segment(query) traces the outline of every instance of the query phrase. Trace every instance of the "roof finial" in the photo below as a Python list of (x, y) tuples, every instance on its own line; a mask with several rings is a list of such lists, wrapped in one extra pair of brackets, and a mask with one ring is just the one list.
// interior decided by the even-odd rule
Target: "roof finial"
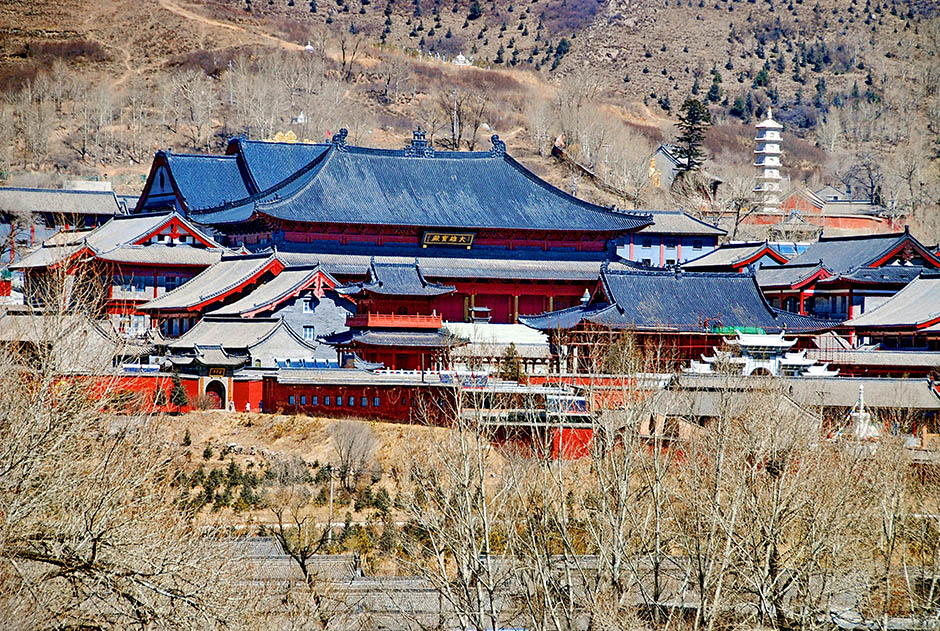
[(497, 134), (493, 134), (491, 137), (492, 147), (490, 151), (491, 156), (496, 157), (503, 157), (506, 153), (506, 146), (505, 142), (501, 140)]
[(346, 139), (348, 135), (348, 130), (345, 128), (341, 128), (337, 133), (333, 135), (332, 139), (332, 143), (334, 147), (341, 150), (346, 148), (347, 144)]
[(405, 149), (405, 157), (423, 157), (428, 158), (433, 157), (434, 153), (431, 143), (426, 140), (426, 131), (421, 129), (419, 125), (413, 132), (413, 137), (411, 142)]
[(772, 112), (772, 107), (770, 104), (768, 107), (767, 119), (771, 120), (773, 119)]

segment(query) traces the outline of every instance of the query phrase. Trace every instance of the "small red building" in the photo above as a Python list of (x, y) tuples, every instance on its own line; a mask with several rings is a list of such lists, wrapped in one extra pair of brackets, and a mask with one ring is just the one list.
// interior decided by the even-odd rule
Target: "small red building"
[(454, 293), (455, 287), (430, 282), (425, 277), (417, 260), (410, 264), (390, 263), (378, 263), (372, 260), (368, 280), (336, 288), (336, 292), (357, 301), (357, 313), (347, 318), (348, 331), (320, 338), (342, 351), (349, 352), (368, 362), (381, 364), (388, 368), (403, 370), (437, 370), (450, 368), (450, 349), (467, 342), (453, 336), (444, 329), (442, 317), (433, 306), (437, 298)]

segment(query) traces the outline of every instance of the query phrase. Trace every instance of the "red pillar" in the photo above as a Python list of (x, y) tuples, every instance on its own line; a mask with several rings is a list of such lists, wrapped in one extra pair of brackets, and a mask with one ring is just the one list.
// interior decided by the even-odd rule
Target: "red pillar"
[(806, 315), (805, 310), (805, 293), (801, 289), (800, 293), (799, 310), (799, 315)]

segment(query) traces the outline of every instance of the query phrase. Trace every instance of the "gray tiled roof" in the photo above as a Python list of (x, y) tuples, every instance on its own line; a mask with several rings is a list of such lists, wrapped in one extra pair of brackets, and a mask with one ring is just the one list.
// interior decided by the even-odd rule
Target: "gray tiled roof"
[(864, 386), (865, 402), (867, 406), (878, 408), (913, 409), (940, 410), (940, 399), (934, 389), (930, 387), (926, 379), (850, 378), (846, 377), (824, 378), (787, 378), (787, 384), (793, 387), (793, 396), (809, 405), (819, 405), (820, 401), (827, 406), (848, 408), (853, 406), (858, 398), (860, 385)]
[(307, 284), (322, 271), (319, 266), (305, 267), (286, 268), (271, 280), (258, 286), (239, 300), (209, 312), (210, 315), (239, 315), (255, 311), (259, 309), (275, 305), (285, 298), (290, 296)]
[(469, 340), (469, 344), (455, 351), (457, 357), (500, 357), (512, 343), (521, 357), (529, 359), (550, 357), (550, 350), (547, 335), (522, 324), (500, 324), (484, 322), (445, 322), (445, 328), (452, 334)]
[(122, 246), (98, 255), (99, 259), (120, 263), (136, 263), (207, 267), (220, 261), (223, 252), (221, 248), (206, 249), (179, 245), (169, 246), (161, 244)]
[(817, 273), (823, 267), (821, 263), (817, 262), (818, 263), (790, 264), (775, 266), (762, 266), (756, 273), (757, 282), (762, 288), (767, 287), (789, 287), (805, 280)]
[(372, 372), (355, 369), (315, 369), (311, 370), (283, 369), (277, 372), (277, 383), (303, 385), (358, 385), (362, 384), (381, 385), (416, 385), (420, 384), (436, 386), (441, 386), (440, 376), (434, 373), (422, 373), (418, 371), (410, 373), (398, 371), (390, 373)]
[(332, 345), (345, 345), (354, 344), (370, 346), (395, 347), (419, 347), (440, 348), (456, 346), (465, 344), (466, 340), (451, 335), (444, 330), (438, 331), (373, 330), (350, 330), (329, 335), (320, 338), (324, 343)]
[(894, 265), (887, 265), (874, 268), (870, 267), (856, 268), (820, 281), (823, 284), (845, 280), (868, 284), (906, 284), (912, 281), (925, 269), (931, 269), (918, 266)]
[(729, 379), (723, 376), (681, 375), (673, 379), (680, 387), (689, 389), (756, 390), (771, 388), (784, 388), (789, 396), (802, 406), (851, 407), (857, 402), (860, 385), (864, 387), (865, 402), (867, 406), (884, 408), (940, 410), (940, 397), (925, 379), (837, 377), (773, 377), (769, 378), (755, 377)]
[(804, 332), (830, 328), (836, 323), (826, 323), (825, 327), (816, 319), (803, 317), (795, 318), (772, 309), (763, 297), (752, 274), (641, 269), (619, 266), (602, 271), (601, 278), (608, 305), (595, 304), (519, 319), (525, 324), (543, 330), (570, 328), (584, 321), (619, 330), (704, 332), (716, 327), (760, 327), (771, 333), (785, 328), (791, 332)]
[(872, 349), (838, 349), (834, 350), (822, 349), (810, 349), (806, 352), (808, 357), (838, 365), (850, 364), (859, 366), (924, 367), (940, 367), (940, 352), (930, 351)]
[(699, 268), (726, 268), (730, 272), (732, 267), (757, 255), (769, 245), (765, 242), (749, 242), (751, 243), (729, 244), (723, 245), (718, 248), (695, 259), (683, 263), (682, 268), (693, 270)]
[[(296, 144), (292, 149), (303, 154), (293, 165), (295, 178), (283, 179), (283, 171), (259, 184), (259, 192), (241, 202), (221, 205), (194, 216), (202, 223), (217, 224), (244, 222), (255, 213), (293, 221), (475, 229), (490, 228), (623, 232), (649, 225), (648, 215), (613, 210), (580, 200), (540, 179), (504, 152), (504, 146), (496, 138), (493, 151), (461, 152), (431, 151), (387, 150), (348, 146), (341, 142), (324, 145)], [(272, 151), (281, 151), (280, 147), (259, 143), (230, 146), (230, 150), (257, 153), (246, 161), (257, 164), (274, 162)], [(248, 169), (258, 179), (255, 166)]]
[(177, 310), (190, 308), (217, 297), (246, 282), (276, 260), (277, 254), (266, 256), (238, 256), (224, 257), (218, 262), (179, 287), (141, 306), (140, 309), (165, 310)]
[(198, 363), (205, 366), (237, 368), (245, 364), (248, 358), (244, 356), (233, 356), (229, 354), (219, 345), (211, 346), (202, 346), (194, 345), (192, 348), (195, 353), (191, 356), (186, 357), (180, 356), (175, 356), (170, 358), (171, 363), (178, 366), (189, 365), (194, 363)]
[(912, 245), (928, 250), (908, 233), (900, 233), (843, 237), (822, 237), (815, 243), (791, 260), (791, 264), (815, 263), (821, 260), (827, 268), (836, 272), (844, 272), (857, 268), (869, 266), (896, 247), (903, 241), (909, 239)]
[(846, 327), (857, 328), (903, 327), (903, 328), (927, 325), (940, 318), (940, 273), (929, 273), (925, 272), (885, 302), (844, 323)]
[(164, 154), (170, 168), (170, 172), (179, 189), (188, 210), (195, 210), (218, 206), (221, 200), (232, 201), (245, 198), (250, 194), (245, 182), (237, 157), (233, 155), (201, 155), (175, 154), (168, 152)]
[(420, 264), (416, 261), (405, 263), (378, 262), (373, 258), (370, 263), (369, 276), (366, 281), (335, 288), (337, 292), (344, 295), (358, 295), (365, 292), (383, 295), (416, 296), (439, 296), (455, 292), (455, 287), (431, 283), (425, 279)]
[(117, 215), (122, 211), (114, 192), (109, 191), (95, 191), (9, 187), (0, 187), (0, 211), (19, 213), (51, 213), (55, 215)]
[(66, 260), (78, 251), (82, 249), (82, 245), (46, 246), (42, 245), (25, 256), (19, 261), (9, 267), (16, 269), (43, 268), (60, 263)]
[(778, 414), (796, 415), (803, 418), (807, 421), (815, 423), (815, 418), (812, 413), (787, 396), (781, 393), (779, 384), (776, 388), (770, 387), (763, 397), (751, 391), (735, 391), (687, 389), (669, 390), (662, 390), (653, 394), (649, 401), (643, 403), (644, 407), (654, 413), (696, 419), (728, 415), (732, 416), (744, 414), (757, 409)]
[(219, 317), (205, 316), (197, 324), (178, 339), (170, 342), (168, 346), (173, 352), (181, 352), (202, 347), (220, 347), (230, 351), (234, 349), (250, 349), (270, 337), (282, 327), (290, 332), (300, 346), (312, 348), (292, 332), (288, 324), (282, 319), (257, 318), (245, 319), (237, 317)]
[[(162, 214), (142, 214), (126, 216), (117, 216), (93, 230), (73, 233), (67, 232), (54, 236), (15, 265), (16, 268), (29, 268), (42, 267), (63, 261), (83, 247), (88, 247), (98, 256), (106, 260), (112, 253), (116, 262), (133, 262), (126, 259), (134, 251), (126, 249), (135, 241), (156, 230), (175, 217), (196, 233), (211, 242), (208, 237), (174, 212)], [(194, 265), (201, 265), (205, 261), (217, 260), (215, 255), (205, 254), (205, 250), (187, 245), (179, 245), (169, 246), (157, 244), (152, 244), (138, 249), (142, 262), (151, 256), (156, 261), (163, 262), (163, 252), (174, 249), (169, 262), (180, 260), (188, 260)], [(60, 246), (64, 242), (72, 245)], [(151, 248), (158, 248), (151, 252)]]
[[(418, 256), (418, 261), (425, 277), (437, 279), (508, 279), (557, 280), (592, 280), (598, 277), (603, 260), (599, 258), (592, 260), (571, 260), (546, 258), (542, 260), (531, 258), (480, 258), (458, 257), (451, 258)], [(283, 252), (278, 255), (286, 262), (292, 265), (307, 265), (319, 263), (331, 274), (341, 276), (367, 276), (372, 256), (367, 254), (319, 253), (297, 253)], [(413, 263), (416, 257), (400, 256), (375, 256), (375, 261), (393, 263)]]
[(781, 327), (785, 327), (787, 331), (792, 332), (815, 331), (821, 331), (833, 329), (839, 325), (841, 321), (799, 314), (782, 309), (771, 307)]
[(653, 224), (643, 228), (638, 232), (645, 233), (687, 235), (698, 235), (721, 236), (725, 235), (726, 231), (716, 226), (694, 217), (682, 211), (651, 211)]

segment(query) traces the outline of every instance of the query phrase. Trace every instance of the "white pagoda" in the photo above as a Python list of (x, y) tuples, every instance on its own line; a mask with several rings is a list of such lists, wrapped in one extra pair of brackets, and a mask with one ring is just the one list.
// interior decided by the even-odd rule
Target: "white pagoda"
[(757, 183), (754, 189), (759, 205), (760, 212), (771, 213), (779, 210), (782, 189), (781, 160), (782, 125), (772, 119), (772, 109), (768, 108), (767, 118), (756, 125), (757, 130), (754, 166), (757, 170), (756, 178)]
[(720, 372), (742, 376), (759, 375), (788, 376), (812, 376), (817, 377), (834, 376), (838, 374), (838, 370), (828, 370), (828, 364), (821, 365), (811, 358), (807, 358), (805, 350), (794, 352), (788, 350), (796, 343), (795, 339), (784, 339), (784, 333), (771, 334), (761, 333), (743, 333), (737, 330), (735, 338), (723, 338), (728, 351), (716, 348), (713, 356), (702, 356), (702, 362), (692, 360), (690, 367), (684, 371), (691, 374), (713, 374)]

